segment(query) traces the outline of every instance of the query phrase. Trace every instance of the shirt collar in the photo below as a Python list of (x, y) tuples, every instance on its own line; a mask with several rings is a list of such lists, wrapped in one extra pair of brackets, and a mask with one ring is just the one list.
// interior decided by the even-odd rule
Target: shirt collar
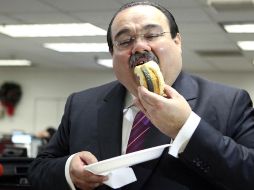
[(128, 90), (125, 97), (125, 100), (124, 109), (127, 109), (133, 105), (134, 95), (132, 95)]

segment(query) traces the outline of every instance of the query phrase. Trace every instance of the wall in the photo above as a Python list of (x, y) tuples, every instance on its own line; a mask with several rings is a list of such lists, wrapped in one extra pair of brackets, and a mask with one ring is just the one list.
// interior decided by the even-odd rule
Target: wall
[[(14, 130), (22, 130), (33, 133), (41, 130), (50, 125), (57, 127), (63, 112), (64, 106), (66, 99), (70, 93), (98, 85), (110, 81), (114, 80), (113, 72), (111, 70), (99, 71), (84, 71), (71, 70), (55, 71), (31, 69), (0, 69), (0, 85), (5, 81), (13, 81), (17, 82), (22, 86), (23, 92), (23, 96), (15, 112), (14, 118), (6, 116), (0, 120), (0, 133), (12, 132)], [(245, 89), (249, 92), (254, 101), (254, 88), (253, 84), (254, 78), (254, 73), (195, 73), (206, 78), (227, 84)]]
[(246, 72), (240, 73), (235, 72), (231, 73), (226, 73), (223, 72), (219, 73), (193, 73), (208, 79), (211, 80), (226, 84), (239, 88), (244, 89), (248, 91), (253, 101), (254, 101), (254, 87), (253, 83), (254, 79), (254, 73), (252, 72)]
[(4, 81), (14, 81), (18, 83), (22, 86), (23, 96), (15, 111), (15, 115), (12, 117), (6, 116), (0, 120), (0, 133), (10, 132), (14, 130), (23, 130), (27, 132), (36, 132), (44, 129), (48, 126), (52, 126), (57, 127), (61, 118), (63, 111), (66, 99), (71, 93), (95, 86), (106, 82), (114, 80), (113, 72), (109, 70), (99, 72), (93, 71), (85, 71), (69, 70), (57, 71), (30, 69), (9, 69), (1, 70), (0, 71), (0, 85), (2, 85)]

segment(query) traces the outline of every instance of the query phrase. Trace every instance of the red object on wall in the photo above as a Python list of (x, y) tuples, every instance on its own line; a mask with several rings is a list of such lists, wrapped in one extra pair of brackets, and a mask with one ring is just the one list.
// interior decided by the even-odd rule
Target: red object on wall
[(2, 176), (4, 172), (4, 169), (2, 164), (0, 164), (0, 176)]
[(22, 93), (20, 85), (12, 82), (6, 82), (1, 86), (0, 91), (0, 100), (2, 104), (6, 111), (6, 112), (9, 116), (13, 116), (14, 115), (15, 107), (21, 99)]
[(6, 102), (8, 103), (3, 103), (3, 105), (6, 109), (6, 111), (9, 116), (13, 116), (14, 114), (14, 105), (11, 105), (13, 104)]

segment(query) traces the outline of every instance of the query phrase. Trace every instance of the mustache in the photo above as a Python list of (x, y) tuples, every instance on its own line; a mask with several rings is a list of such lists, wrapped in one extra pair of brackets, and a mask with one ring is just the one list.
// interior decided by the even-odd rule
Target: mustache
[(152, 60), (159, 64), (159, 60), (157, 56), (152, 52), (146, 51), (145, 51), (141, 53), (139, 52), (131, 55), (129, 63), (130, 67), (130, 68), (134, 68), (138, 63), (139, 60), (142, 59), (147, 61), (151, 61)]

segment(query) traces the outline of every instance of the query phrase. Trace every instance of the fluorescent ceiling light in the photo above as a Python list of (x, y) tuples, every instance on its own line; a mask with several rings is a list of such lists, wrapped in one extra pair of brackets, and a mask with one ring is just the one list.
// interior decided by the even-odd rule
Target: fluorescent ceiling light
[(238, 41), (237, 43), (239, 47), (243, 50), (248, 51), (254, 51), (254, 41)]
[(45, 24), (23, 25), (0, 25), (0, 32), (4, 34), (8, 35), (12, 37), (55, 37), (80, 36), (91, 36), (102, 35), (106, 35), (106, 31), (105, 30), (98, 27), (89, 23), (69, 23), (67, 24)]
[(31, 61), (27, 60), (0, 60), (0, 66), (31, 66)]
[(254, 33), (254, 24), (225, 24), (224, 27), (225, 30), (229, 33)]
[(45, 43), (44, 46), (45, 47), (49, 49), (51, 49), (60, 52), (109, 52), (107, 43)]
[(113, 67), (112, 60), (113, 59), (98, 59), (97, 62), (99, 64), (106, 67), (111, 68)]

